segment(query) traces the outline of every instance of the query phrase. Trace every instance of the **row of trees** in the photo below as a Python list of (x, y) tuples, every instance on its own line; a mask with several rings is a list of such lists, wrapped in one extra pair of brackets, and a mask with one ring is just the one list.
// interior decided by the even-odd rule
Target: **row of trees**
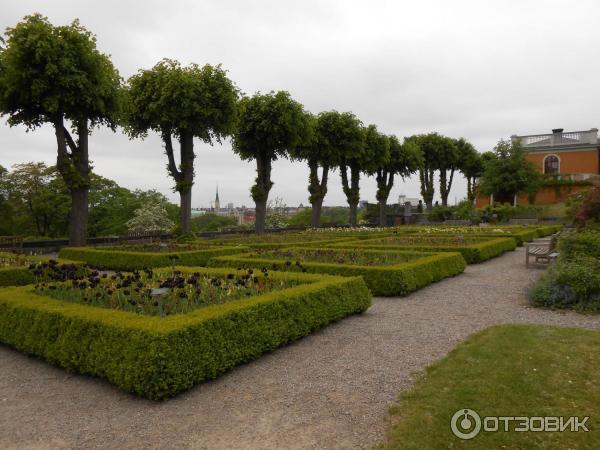
[[(434, 191), (434, 172), (439, 172), (441, 201), (446, 205), (455, 172), (461, 170), (469, 181), (470, 196), (474, 195), (473, 179), (480, 174), (478, 154), (465, 139), (455, 140), (434, 133), (409, 137), (402, 142), (397, 137), (382, 134), (374, 124), (366, 126), (351, 112), (326, 111), (314, 116), (284, 91), (243, 96), (220, 66), (181, 66), (177, 61), (165, 59), (149, 70), (141, 70), (124, 83), (108, 57), (97, 50), (95, 37), (77, 21), (67, 26), (54, 26), (45, 17), (36, 14), (28, 17), (6, 32), (6, 44), (0, 51), (0, 113), (7, 116), (9, 125), (21, 124), (32, 130), (46, 123), (54, 127), (57, 146), (57, 169), (71, 195), (70, 238), (71, 245), (84, 245), (88, 229), (89, 193), (92, 181), (87, 139), (96, 126), (122, 127), (131, 138), (144, 138), (149, 131), (157, 132), (162, 138), (168, 162), (168, 171), (180, 196), (180, 227), (183, 234), (189, 232), (191, 224), (191, 191), (194, 181), (194, 139), (211, 144), (231, 137), (233, 150), (244, 160), (253, 160), (256, 164), (256, 178), (250, 192), (256, 206), (256, 232), (264, 231), (268, 196), (272, 187), (271, 170), (273, 161), (282, 158), (307, 161), (310, 171), (308, 189), (312, 206), (312, 226), (318, 226), (330, 172), (338, 168), (350, 211), (349, 223), (356, 226), (361, 174), (375, 176), (381, 223), (384, 223), (385, 206), (396, 177), (405, 177), (419, 170), (422, 194), (427, 207), (431, 208)], [(178, 144), (179, 164), (175, 161)]]

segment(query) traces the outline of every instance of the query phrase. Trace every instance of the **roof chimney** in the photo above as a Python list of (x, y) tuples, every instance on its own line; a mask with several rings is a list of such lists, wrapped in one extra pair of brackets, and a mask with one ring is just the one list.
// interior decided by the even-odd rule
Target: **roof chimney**
[(552, 129), (552, 133), (556, 135), (559, 135), (563, 133), (564, 129), (562, 128), (555, 128), (557, 129)]

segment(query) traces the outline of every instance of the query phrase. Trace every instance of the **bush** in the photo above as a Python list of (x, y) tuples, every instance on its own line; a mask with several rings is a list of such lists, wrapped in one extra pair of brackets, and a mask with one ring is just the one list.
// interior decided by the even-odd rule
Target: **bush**
[(600, 312), (600, 261), (593, 257), (579, 255), (569, 260), (562, 260), (550, 267), (547, 271), (529, 292), (529, 299), (533, 305), (538, 306), (562, 309), (573, 309), (591, 312)]
[(247, 247), (240, 246), (230, 247), (219, 246), (217, 247), (171, 253), (161, 253), (126, 251), (104, 250), (97, 248), (68, 247), (60, 250), (59, 257), (68, 259), (82, 261), (92, 266), (100, 268), (123, 270), (129, 270), (171, 266), (175, 264), (185, 266), (205, 266), (209, 259), (215, 256), (235, 254), (247, 251)]
[(583, 227), (600, 222), (600, 186), (595, 186), (584, 193), (581, 197), (580, 202), (577, 206), (574, 212), (574, 222)]
[(562, 259), (567, 260), (575, 258), (579, 255), (585, 255), (600, 258), (600, 231), (591, 230), (581, 232), (561, 237), (559, 243), (559, 248)]
[[(10, 345), (26, 353), (37, 355), (52, 363), (78, 373), (94, 375), (104, 378), (125, 390), (155, 400), (167, 398), (200, 382), (213, 378), (235, 366), (257, 358), (263, 353), (300, 338), (329, 323), (366, 310), (370, 305), (370, 294), (362, 279), (298, 274), (277, 273), (271, 275), (282, 279), (291, 277), (304, 280), (309, 284), (196, 310), (190, 313), (159, 318), (65, 302), (34, 294), (30, 287), (0, 288), (0, 342)], [(224, 277), (228, 272), (221, 269), (204, 269), (202, 273), (213, 273)]]
[[(208, 264), (214, 267), (243, 267), (266, 268), (288, 271), (304, 271), (312, 273), (321, 273), (346, 276), (362, 276), (373, 295), (388, 296), (406, 295), (429, 284), (440, 280), (444, 278), (462, 273), (466, 265), (464, 260), (460, 253), (448, 253), (438, 254), (432, 253), (394, 252), (378, 250), (364, 250), (367, 252), (377, 254), (402, 253), (415, 258), (408, 261), (393, 265), (370, 266), (303, 261), (300, 265), (294, 264), (287, 265), (282, 260), (259, 255), (247, 254), (212, 258)], [(346, 250), (331, 250), (342, 253)], [(287, 250), (305, 250), (301, 248)]]

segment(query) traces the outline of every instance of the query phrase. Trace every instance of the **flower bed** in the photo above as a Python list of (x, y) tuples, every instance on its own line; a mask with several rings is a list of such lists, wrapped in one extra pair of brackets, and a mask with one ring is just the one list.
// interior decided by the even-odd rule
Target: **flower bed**
[[(37, 294), (33, 286), (0, 288), (0, 341), (24, 352), (42, 357), (51, 363), (79, 373), (100, 376), (126, 390), (151, 399), (164, 399), (207, 379), (214, 378), (228, 369), (256, 358), (263, 353), (300, 338), (331, 322), (366, 310), (370, 305), (370, 294), (362, 279), (304, 274), (277, 273), (268, 275), (276, 281), (301, 283), (295, 286), (197, 309), (188, 313), (159, 317), (85, 305)], [(226, 277), (232, 271), (220, 269), (201, 269), (201, 276)], [(196, 269), (176, 268), (188, 277)]]
[(337, 248), (350, 248), (367, 249), (433, 252), (460, 252), (468, 264), (481, 262), (516, 248), (516, 241), (512, 238), (500, 238), (462, 237), (403, 235), (398, 235), (336, 244), (330, 246)]
[(155, 272), (151, 269), (129, 273), (117, 272), (113, 274), (101, 273), (95, 270), (73, 276), (64, 277), (66, 281), (39, 281), (34, 287), (36, 293), (57, 299), (82, 304), (132, 312), (145, 315), (158, 315), (162, 317), (170, 315), (187, 313), (199, 308), (225, 303), (246, 297), (268, 293), (302, 284), (302, 280), (294, 279), (279, 280), (269, 276), (268, 272), (253, 274), (253, 271), (232, 271), (221, 277), (196, 271), (192, 273), (176, 270)]
[(241, 246), (216, 246), (198, 249), (172, 252), (121, 251), (113, 250), (106, 250), (101, 248), (69, 247), (61, 249), (59, 256), (67, 259), (81, 261), (98, 268), (122, 270), (132, 270), (137, 269), (163, 267), (176, 265), (189, 266), (205, 266), (211, 257), (246, 252), (249, 248)]
[(231, 256), (215, 257), (208, 262), (210, 266), (221, 267), (254, 268), (264, 270), (278, 270), (299, 272), (323, 273), (347, 276), (362, 276), (374, 295), (390, 296), (405, 295), (431, 283), (464, 272), (465, 262), (460, 253), (428, 253), (373, 250), (322, 249), (288, 248), (283, 250), (263, 251)]
[(41, 257), (10, 253), (0, 253), (0, 287), (9, 286), (20, 286), (34, 283), (41, 280), (52, 280), (60, 278), (59, 273), (64, 270), (67, 271), (72, 269), (82, 270), (81, 264), (70, 261), (62, 260), (58, 261)]

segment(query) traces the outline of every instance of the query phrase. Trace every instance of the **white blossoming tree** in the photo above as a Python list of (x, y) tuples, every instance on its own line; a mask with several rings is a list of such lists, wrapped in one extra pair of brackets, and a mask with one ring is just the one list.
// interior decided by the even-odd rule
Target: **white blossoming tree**
[(174, 222), (170, 220), (164, 205), (157, 203), (150, 203), (134, 211), (134, 217), (126, 223), (130, 232), (168, 231), (173, 228)]

